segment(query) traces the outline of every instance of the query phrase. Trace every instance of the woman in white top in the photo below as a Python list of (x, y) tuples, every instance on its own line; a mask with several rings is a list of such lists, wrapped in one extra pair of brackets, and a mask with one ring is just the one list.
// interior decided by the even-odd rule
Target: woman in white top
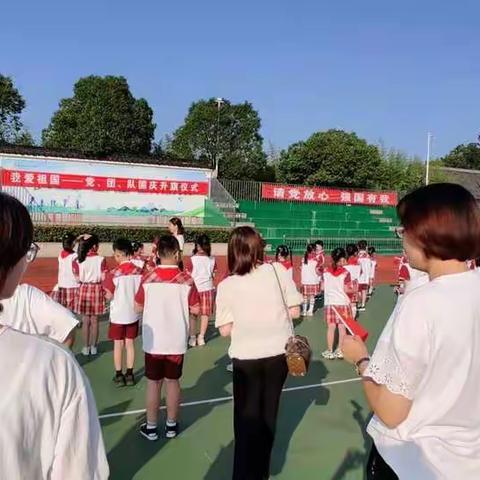
[(402, 227), (399, 231), (411, 266), (428, 273), (431, 281), (406, 293), (388, 322), (370, 360), (364, 344), (357, 337), (346, 337), (343, 347), (345, 358), (356, 365), (363, 379), (364, 392), (375, 415), (367, 428), (374, 442), (369, 462), (367, 478), (422, 480), (445, 479), (476, 480), (480, 478), (480, 330), (480, 273), (468, 270), (464, 260), (480, 255), (480, 212), (474, 197), (461, 186), (450, 184), (434, 184), (411, 193), (402, 199), (397, 208)]
[(281, 392), (287, 375), (287, 367), (285, 357), (285, 345), (291, 333), (289, 320), (285, 311), (284, 299), (290, 310), (290, 317), (295, 318), (299, 317), (302, 299), (287, 271), (281, 265), (264, 263), (264, 241), (253, 228), (244, 226), (234, 229), (228, 242), (228, 264), (231, 275), (219, 284), (216, 303), (216, 324), (222, 336), (231, 336), (231, 343), (229, 353), (233, 361), (234, 428), (235, 442), (233, 480), (269, 479), (270, 457), (275, 435), (276, 420)]
[[(2, 395), (0, 403), (0, 417), (3, 425), (0, 431), (0, 479), (47, 479), (51, 480), (80, 479), (104, 480), (108, 478), (109, 471), (94, 398), (87, 380), (72, 355), (63, 348), (46, 339), (22, 333), (0, 324), (0, 380)], [(32, 243), (33, 227), (28, 211), (20, 202), (4, 193), (0, 193), (0, 302), (12, 296), (29, 262), (34, 260), (39, 247)]]
[(195, 245), (191, 259), (192, 265), (192, 276), (199, 294), (200, 302), (200, 331), (197, 338), (196, 333), (196, 320), (195, 316), (191, 316), (190, 325), (190, 332), (189, 347), (205, 346), (205, 336), (208, 326), (209, 319), (213, 313), (213, 305), (215, 297), (215, 291), (213, 282), (216, 265), (215, 258), (211, 256), (211, 246), (209, 237), (206, 235), (200, 235), (196, 240)]

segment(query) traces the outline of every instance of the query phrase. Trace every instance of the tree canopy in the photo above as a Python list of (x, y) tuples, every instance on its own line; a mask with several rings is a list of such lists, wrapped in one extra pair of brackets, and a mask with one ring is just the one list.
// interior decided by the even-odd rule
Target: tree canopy
[(182, 158), (189, 158), (202, 161), (207, 167), (214, 168), (218, 158), (219, 166), (219, 176), (225, 178), (240, 179), (272, 180), (273, 169), (268, 166), (266, 155), (263, 150), (263, 139), (259, 132), (261, 125), (260, 117), (249, 102), (234, 104), (225, 99), (219, 107), (215, 98), (194, 102), (190, 107), (184, 122), (174, 133), (168, 148), (175, 155)]
[(445, 166), (449, 167), (458, 168), (480, 170), (480, 143), (470, 143), (458, 145), (450, 153), (445, 156), (442, 160)]
[(153, 112), (145, 99), (135, 99), (130, 91), (129, 85), (124, 77), (108, 76), (104, 77), (94, 76), (90, 76), (79, 79), (74, 86), (74, 93), (73, 97), (60, 100), (59, 108), (54, 114), (49, 125), (42, 133), (42, 142), (45, 147), (71, 149), (94, 155), (129, 154), (140, 154), (144, 155), (150, 153), (155, 128), (153, 121)]
[(29, 132), (24, 129), (21, 119), (21, 115), (26, 105), (25, 100), (15, 86), (11, 78), (0, 74), (0, 143), (5, 143), (25, 145), (33, 145), (33, 139)]

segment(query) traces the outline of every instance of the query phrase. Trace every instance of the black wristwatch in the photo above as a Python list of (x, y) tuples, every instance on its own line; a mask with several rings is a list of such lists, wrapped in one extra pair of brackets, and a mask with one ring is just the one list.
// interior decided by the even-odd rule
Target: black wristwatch
[(361, 376), (360, 370), (361, 364), (365, 362), (369, 362), (370, 361), (370, 357), (367, 356), (360, 359), (360, 360), (355, 363), (355, 369), (358, 375)]

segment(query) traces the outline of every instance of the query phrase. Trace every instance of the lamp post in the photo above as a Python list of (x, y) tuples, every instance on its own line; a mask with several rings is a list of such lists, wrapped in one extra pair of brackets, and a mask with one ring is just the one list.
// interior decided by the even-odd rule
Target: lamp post
[(428, 131), (427, 138), (427, 148), (426, 165), (426, 169), (425, 184), (429, 186), (429, 176), (430, 164), (431, 146), (433, 137), (431, 133), (429, 132)]
[(215, 99), (215, 100), (217, 107), (217, 127), (216, 136), (215, 159), (215, 163), (214, 178), (218, 178), (219, 166), (219, 152), (220, 130), (220, 111), (225, 102), (223, 98), (219, 97)]

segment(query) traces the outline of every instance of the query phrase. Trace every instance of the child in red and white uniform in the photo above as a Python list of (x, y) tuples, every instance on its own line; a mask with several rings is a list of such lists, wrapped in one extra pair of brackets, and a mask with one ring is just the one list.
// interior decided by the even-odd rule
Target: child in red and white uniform
[(85, 356), (97, 354), (98, 332), (98, 316), (105, 313), (105, 296), (102, 284), (107, 268), (106, 261), (104, 257), (98, 255), (99, 241), (97, 235), (89, 235), (87, 234), (80, 237), (77, 251), (78, 257), (72, 264), (73, 270), (80, 284), (78, 294), (76, 299), (74, 312), (83, 317), (82, 330), (84, 341), (84, 346), (81, 353)]
[(359, 280), (359, 311), (365, 311), (367, 297), (370, 281), (371, 262), (367, 250), (367, 243), (364, 239), (358, 242), (358, 261), (360, 265), (361, 269)]
[(321, 240), (317, 240), (315, 243), (315, 255), (317, 262), (318, 266), (317, 269), (321, 278), (321, 290), (323, 290), (323, 274), (325, 267), (325, 263), (324, 242)]
[(359, 282), (361, 271), (361, 267), (358, 261), (358, 247), (354, 244), (348, 244), (346, 247), (347, 262), (344, 268), (350, 273), (351, 281), (351, 292), (349, 295), (351, 302), (352, 315), (355, 320), (357, 316), (357, 305), (359, 298)]
[(373, 293), (375, 284), (376, 272), (377, 266), (376, 251), (375, 247), (372, 246), (368, 248), (368, 252), (370, 259), (371, 266), (370, 273), (370, 282), (368, 295), (371, 296)]
[(318, 263), (316, 259), (315, 250), (315, 244), (308, 244), (306, 250), (302, 264), (301, 273), (302, 292), (304, 299), (302, 307), (302, 316), (313, 316), (314, 313), (315, 297), (320, 294), (320, 284), (321, 280)]
[(177, 240), (179, 244), (180, 250), (179, 268), (183, 271), (184, 266), (183, 259), (183, 253), (185, 241), (184, 235), (185, 231), (181, 219), (177, 217), (174, 217), (170, 219), (167, 227), (169, 231)]
[[(326, 269), (324, 276), (325, 286), (324, 296), (325, 302), (325, 318), (327, 325), (327, 345), (328, 349), (322, 353), (323, 357), (331, 360), (336, 358), (341, 359), (343, 358), (342, 348), (343, 340), (346, 334), (346, 328), (339, 317), (347, 319), (353, 319), (352, 315), (350, 294), (352, 289), (351, 277), (346, 267), (346, 251), (342, 248), (337, 248), (332, 253), (332, 267)], [(338, 327), (339, 339), (337, 348), (334, 353), (333, 347), (335, 332)]]
[(200, 235), (196, 240), (191, 260), (192, 264), (192, 270), (191, 274), (198, 292), (200, 300), (200, 331), (197, 338), (196, 333), (196, 317), (192, 316), (190, 322), (190, 330), (189, 347), (205, 346), (205, 336), (208, 326), (209, 320), (213, 313), (213, 307), (215, 300), (215, 290), (213, 281), (216, 268), (215, 258), (211, 256), (211, 246), (209, 237), (206, 235)]
[(63, 249), (58, 256), (58, 277), (57, 284), (52, 293), (52, 298), (63, 306), (71, 311), (74, 311), (76, 298), (78, 294), (79, 283), (75, 276), (73, 269), (73, 262), (77, 259), (77, 255), (74, 251), (74, 245), (76, 241), (76, 237), (72, 234), (66, 233), (62, 239), (62, 245)]
[(133, 254), (130, 260), (131, 262), (143, 271), (145, 268), (146, 263), (146, 259), (144, 257), (144, 247), (143, 243), (135, 241), (133, 243), (132, 241)]
[(409, 263), (407, 258), (405, 257), (402, 262), (398, 275), (398, 282), (397, 293), (401, 296), (413, 290), (418, 287), (428, 283), (429, 277), (427, 273), (423, 272), (412, 267)]
[(166, 384), (167, 408), (167, 419), (165, 432), (166, 438), (174, 438), (178, 432), (177, 418), (180, 405), (180, 387), (179, 380), (182, 374), (184, 355), (187, 349), (189, 330), (189, 313), (199, 315), (199, 296), (193, 280), (190, 276), (179, 269), (180, 250), (178, 242), (172, 235), (159, 237), (157, 245), (157, 253), (161, 264), (144, 277), (135, 298), (137, 311), (143, 311), (143, 347), (145, 354), (145, 375), (147, 379), (146, 400), (146, 422), (141, 425), (140, 430), (141, 435), (152, 441), (159, 439), (157, 425), (161, 391), (164, 380)]
[(280, 245), (276, 248), (275, 259), (275, 263), (279, 263), (286, 269), (289, 274), (290, 278), (294, 279), (293, 278), (293, 267), (292, 254), (290, 248), (286, 245)]
[[(108, 335), (109, 339), (114, 341), (114, 359), (115, 375), (113, 380), (117, 386), (133, 386), (135, 382), (133, 371), (135, 356), (134, 340), (138, 336), (140, 315), (135, 309), (135, 296), (139, 288), (142, 278), (142, 270), (131, 261), (133, 250), (131, 242), (127, 239), (121, 238), (115, 241), (113, 245), (114, 257), (118, 266), (106, 274), (103, 284), (107, 299), (111, 300), (110, 309), (110, 322)], [(122, 365), (122, 359), (124, 347), (126, 351), (126, 375), (123, 374)]]

